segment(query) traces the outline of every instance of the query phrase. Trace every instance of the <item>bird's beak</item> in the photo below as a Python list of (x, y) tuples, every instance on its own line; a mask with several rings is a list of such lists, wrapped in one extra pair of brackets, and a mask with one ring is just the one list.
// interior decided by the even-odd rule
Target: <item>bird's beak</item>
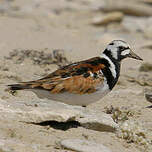
[(144, 60), (137, 55), (130, 49), (130, 53), (129, 53), (128, 57), (133, 58), (139, 60)]

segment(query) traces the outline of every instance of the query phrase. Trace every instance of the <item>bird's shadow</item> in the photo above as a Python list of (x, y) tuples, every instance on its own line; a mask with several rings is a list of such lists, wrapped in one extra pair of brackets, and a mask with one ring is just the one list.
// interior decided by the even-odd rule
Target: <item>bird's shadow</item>
[(79, 128), (77, 127), (81, 126), (79, 122), (77, 121), (72, 121), (60, 122), (56, 121), (52, 120), (54, 121), (44, 121), (39, 123), (31, 122), (24, 122), (24, 123), (37, 125), (44, 126), (49, 126), (55, 129), (60, 130), (66, 131), (67, 130), (71, 128)]
[(152, 105), (148, 106), (145, 108), (152, 108)]

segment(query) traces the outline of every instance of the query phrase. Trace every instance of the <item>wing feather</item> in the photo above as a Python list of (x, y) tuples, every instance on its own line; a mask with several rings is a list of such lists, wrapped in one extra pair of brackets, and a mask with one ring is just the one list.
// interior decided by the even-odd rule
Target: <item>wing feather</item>
[[(100, 58), (98, 57), (96, 57), (91, 59), (79, 62), (65, 66), (60, 69), (59, 69), (45, 77), (41, 79), (34, 81), (27, 82), (23, 82), (19, 84), (15, 85), (18, 87), (21, 86), (22, 89), (26, 88), (38, 89), (42, 89), (49, 90), (51, 94), (52, 93), (60, 93), (67, 92), (79, 94), (92, 93), (96, 91), (98, 86), (103, 84), (104, 78), (100, 70), (105, 68), (105, 66), (104, 64), (100, 62)], [(13, 89), (13, 85), (9, 85), (12, 86)]]

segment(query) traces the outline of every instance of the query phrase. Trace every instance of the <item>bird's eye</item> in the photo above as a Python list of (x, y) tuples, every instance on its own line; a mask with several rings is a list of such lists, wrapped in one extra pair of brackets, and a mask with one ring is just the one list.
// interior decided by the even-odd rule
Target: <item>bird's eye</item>
[(114, 43), (112, 42), (108, 45), (114, 45)]
[(121, 46), (119, 46), (119, 50), (121, 51), (125, 50), (125, 47)]

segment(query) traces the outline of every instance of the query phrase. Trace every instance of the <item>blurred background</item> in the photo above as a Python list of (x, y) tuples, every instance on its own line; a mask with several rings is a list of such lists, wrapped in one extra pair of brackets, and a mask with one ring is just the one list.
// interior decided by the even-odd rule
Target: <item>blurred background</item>
[(135, 51), (140, 55), (144, 55), (144, 59), (149, 62), (151, 59), (151, 51), (146, 51), (146, 53), (142, 50), (149, 50), (152, 46), (151, 42), (152, 36), (152, 0), (127, 0), (127, 4), (125, 0), (73, 0), (26, 0), (1, 0), (0, 11), (1, 18), (0, 27), (0, 46), (1, 56), (6, 56), (13, 49), (35, 49), (37, 50), (46, 48), (53, 49), (62, 49), (65, 51), (72, 61), (81, 60), (90, 57), (99, 55), (110, 41), (117, 39), (121, 39), (127, 41)]
[[(127, 4), (125, 0), (74, 0), (25, 0), (0, 0), (0, 13), (1, 17), (0, 28), (0, 49), (3, 50), (1, 55), (6, 55), (9, 50), (19, 48), (32, 48), (37, 49), (43, 48), (64, 49), (74, 54), (75, 59), (85, 58), (87, 56), (94, 56), (98, 55), (111, 40), (118, 39), (122, 39), (127, 41), (133, 47), (138, 49), (142, 47), (150, 48), (151, 44), (152, 34), (152, 0), (127, 0)], [(149, 57), (149, 52), (147, 51), (145, 56)], [(143, 54), (139, 50), (139, 54)], [(150, 60), (147, 57), (146, 60)]]
[[(23, 124), (13, 118), (8, 114), (5, 120), (0, 114), (0, 136), (10, 140), (6, 142), (9, 146), (14, 148), (14, 152), (33, 151), (50, 152), (50, 148), (54, 152), (64, 152), (61, 147), (56, 146), (56, 142), (60, 139), (71, 137), (72, 138), (78, 137), (83, 138), (87, 138), (96, 142), (101, 143), (109, 147), (115, 152), (121, 151), (128, 152), (152, 152), (152, 127), (151, 109), (144, 108), (151, 105), (152, 99), (152, 9), (152, 0), (63, 0), (0, 0), (0, 78), (1, 90), (0, 99), (6, 101), (8, 105), (12, 103), (15, 108), (17, 101), (23, 101), (22, 104), (26, 101), (28, 106), (28, 101), (39, 100), (35, 95), (30, 92), (26, 93), (22, 91), (15, 94), (13, 96), (4, 90), (6, 84), (15, 83), (19, 81), (26, 81), (38, 79), (64, 65), (77, 61), (100, 55), (108, 43), (116, 39), (122, 39), (129, 43), (132, 50), (144, 60), (142, 63), (135, 60), (127, 59), (122, 63), (121, 76), (117, 85), (111, 93), (99, 102), (88, 107), (94, 110), (105, 111), (105, 107), (113, 107), (112, 109), (107, 108), (106, 113), (112, 113), (117, 119), (116, 123), (122, 122), (125, 117), (125, 126), (129, 127), (124, 131), (122, 126), (122, 130), (121, 139), (114, 134), (100, 132), (100, 134), (92, 130), (88, 130), (81, 127), (74, 129), (70, 129), (65, 132), (53, 129), (47, 129), (43, 127)], [(138, 127), (140, 122), (142, 128)], [(20, 145), (15, 143), (20, 141)], [(146, 135), (151, 135), (150, 138)]]

